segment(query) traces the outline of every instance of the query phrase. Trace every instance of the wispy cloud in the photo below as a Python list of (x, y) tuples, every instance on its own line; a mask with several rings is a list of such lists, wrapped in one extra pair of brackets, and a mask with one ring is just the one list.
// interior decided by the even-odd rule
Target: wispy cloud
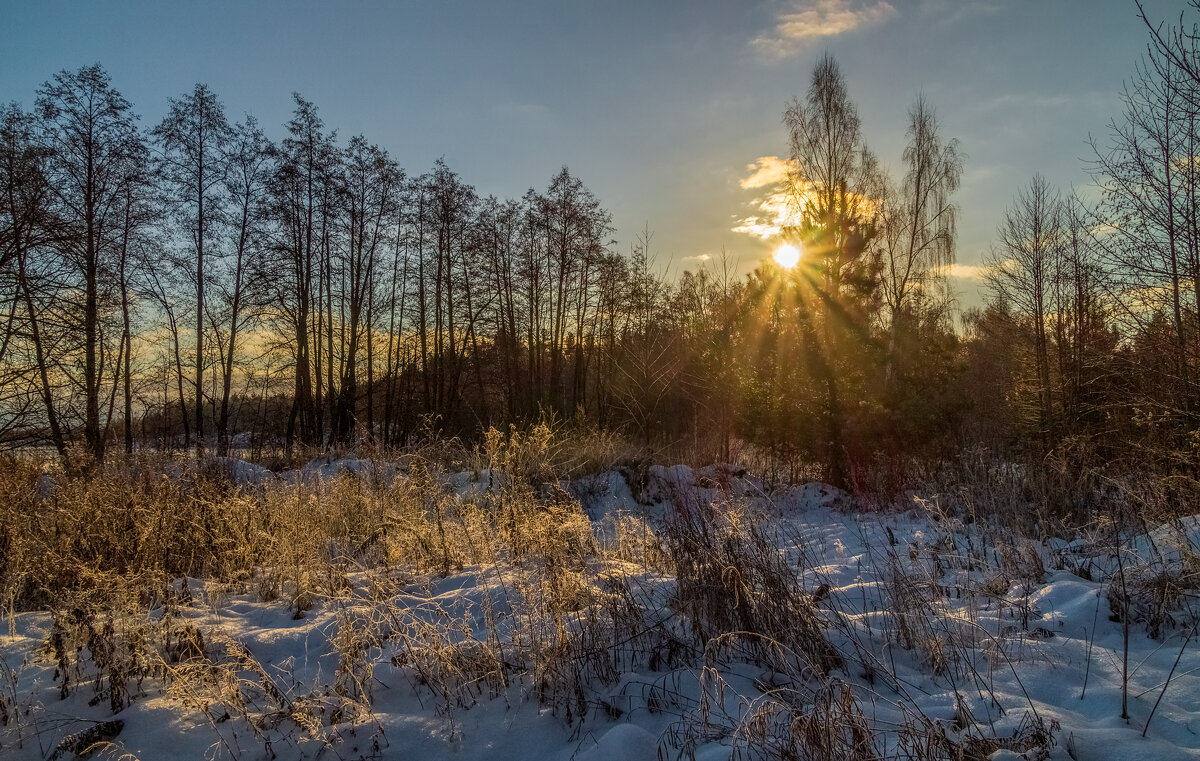
[(975, 265), (955, 263), (944, 267), (938, 268), (938, 274), (942, 275), (949, 278), (968, 281), (979, 283), (985, 281), (993, 268), (985, 265)]
[(1010, 4), (1002, 0), (921, 0), (918, 10), (921, 16), (940, 26), (947, 27), (974, 16), (995, 14), (1008, 9)]
[(765, 240), (773, 238), (781, 234), (783, 227), (793, 225), (798, 221), (789, 200), (787, 191), (780, 190), (763, 197), (754, 199), (751, 203), (757, 213), (737, 219), (735, 226), (731, 228), (733, 232), (750, 235)]
[(702, 263), (708, 262), (713, 258), (711, 254), (705, 253), (686, 257), (682, 257), (682, 261), (686, 262), (691, 261)]
[(1035, 110), (1040, 111), (1057, 111), (1076, 103), (1089, 96), (1089, 93), (1056, 93), (1012, 92), (993, 96), (979, 101), (972, 106), (975, 111), (985, 114), (1000, 112), (1016, 114)]
[(793, 182), (795, 163), (788, 159), (782, 159), (777, 156), (763, 156), (745, 166), (746, 175), (739, 181), (739, 186), (745, 190), (761, 189), (764, 193), (748, 202), (752, 213), (742, 217), (735, 216), (735, 225), (731, 228), (733, 232), (749, 235), (766, 240), (779, 236), (783, 227), (798, 224), (800, 215), (793, 201)]
[[(769, 240), (781, 235), (785, 229), (802, 226), (806, 209), (819, 195), (814, 184), (803, 179), (794, 160), (782, 159), (777, 156), (763, 156), (744, 166), (746, 174), (738, 183), (743, 190), (758, 190), (761, 194), (745, 203), (752, 211), (745, 216), (734, 215), (735, 224), (731, 231)], [(874, 199), (852, 192), (848, 196), (861, 212), (870, 217), (877, 208)]]
[(760, 53), (770, 58), (784, 58), (798, 51), (804, 42), (818, 38), (838, 35), (861, 27), (883, 22), (897, 15), (895, 7), (885, 0), (869, 0), (862, 2), (855, 0), (797, 0), (789, 9), (778, 16), (774, 29), (755, 38), (751, 43)]
[(796, 161), (789, 159), (782, 159), (777, 156), (763, 156), (746, 165), (746, 170), (749, 174), (738, 183), (742, 189), (753, 189), (785, 182), (796, 167)]

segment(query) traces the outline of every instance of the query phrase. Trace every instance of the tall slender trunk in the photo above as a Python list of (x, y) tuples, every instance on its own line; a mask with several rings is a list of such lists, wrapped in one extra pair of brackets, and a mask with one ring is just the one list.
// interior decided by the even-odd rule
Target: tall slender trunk
[(190, 424), (188, 407), (184, 387), (184, 380), (185, 376), (183, 366), (178, 324), (173, 311), (168, 308), (167, 312), (172, 341), (177, 387), (178, 401), (184, 433), (184, 448), (190, 448)]
[(369, 267), (367, 293), (366, 338), (366, 361), (367, 367), (366, 390), (366, 434), (369, 441), (373, 444), (375, 440), (375, 430), (374, 409), (375, 405), (374, 382), (374, 288)]
[(425, 259), (424, 254), (425, 236), (424, 232), (425, 206), (424, 190), (419, 194), (418, 209), (417, 253), (418, 261), (418, 275), (417, 279), (418, 289), (419, 333), (421, 356), (421, 369), (423, 392), (422, 399), (424, 412), (428, 413), (432, 411), (431, 398), (428, 337), (427, 291), (425, 272)]
[(124, 357), (123, 388), (123, 405), (124, 423), (123, 427), (124, 451), (128, 458), (133, 453), (132, 410), (132, 365), (131, 361), (132, 347), (131, 315), (130, 308), (127, 269), (129, 239), (131, 232), (132, 199), (127, 194), (125, 219), (119, 269), (122, 321), (122, 353)]
[(28, 281), (26, 254), (17, 240), (18, 286), (28, 314), (31, 336), (38, 373), (39, 388), (44, 406), (52, 441), (65, 469), (72, 472), (72, 465), (67, 444), (59, 420), (49, 377), (47, 353), (44, 346), (39, 324), (39, 312), (35, 309)]
[[(197, 218), (196, 241), (197, 250), (196, 275), (196, 336), (195, 359), (195, 412), (196, 452), (198, 457), (203, 454), (204, 446), (203, 401), (203, 327), (205, 301), (204, 286), (204, 240), (205, 234), (204, 177), (204, 131), (201, 127), (199, 134), (197, 174)], [(203, 113), (203, 103), (199, 106)], [(201, 124), (205, 117), (201, 114)]]
[(85, 442), (92, 461), (88, 467), (94, 467), (103, 463), (105, 443), (101, 434), (99, 402), (100, 388), (100, 371), (97, 359), (99, 336), (99, 232), (96, 228), (96, 182), (93, 152), (89, 149), (87, 158), (84, 205), (85, 213), (85, 282), (84, 338), (85, 346)]

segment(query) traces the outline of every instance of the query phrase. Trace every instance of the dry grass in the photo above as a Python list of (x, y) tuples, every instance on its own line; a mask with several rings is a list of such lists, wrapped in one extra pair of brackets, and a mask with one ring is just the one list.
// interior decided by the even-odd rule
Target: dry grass
[[(392, 669), (418, 691), (433, 694), (452, 732), (456, 715), (482, 698), (505, 696), (514, 685), (572, 723), (596, 708), (594, 688), (657, 657), (668, 635), (646, 624), (647, 602), (632, 580), (662, 560), (657, 540), (644, 524), (623, 516), (601, 549), (578, 503), (563, 496), (555, 469), (575, 471), (612, 456), (601, 436), (586, 453), (572, 452), (544, 425), (528, 434), (491, 435), (481, 456), (492, 475), (490, 486), (464, 499), (446, 487), (446, 451), (404, 457), (405, 476), (392, 482), (356, 476), (239, 490), (223, 473), (163, 457), (149, 457), (78, 480), (55, 474), (52, 489), (37, 464), (12, 462), (0, 475), (0, 594), (6, 613), (49, 610), (53, 623), (41, 657), (54, 664), (61, 698), (85, 690), (92, 705), (102, 702), (117, 714), (152, 685), (218, 727), (234, 718), (263, 740), (289, 726), (301, 742), (335, 743), (338, 728), (370, 719), (375, 670)], [(316, 607), (339, 610), (330, 639), (337, 665), (328, 682), (300, 692), (284, 687), (242, 642), (219, 627), (197, 627), (174, 611), (214, 607), (247, 596), (260, 602), (284, 601), (297, 619)], [(468, 624), (481, 612), (467, 606), (446, 610), (432, 592), (423, 603), (412, 589), (466, 570), (483, 579), (482, 629)], [(0, 729), (17, 719), (21, 696), (0, 692)], [(204, 599), (192, 596), (188, 581), (206, 588)]]
[[(478, 450), (440, 441), (424, 452), (405, 452), (394, 481), (383, 472), (249, 489), (235, 487), (224, 474), (163, 457), (148, 457), (77, 480), (55, 475), (51, 490), (37, 463), (13, 462), (0, 471), (0, 595), (5, 611), (48, 610), (53, 621), (41, 656), (56, 667), (60, 695), (82, 694), (117, 713), (152, 690), (163, 693), (213, 726), (214, 746), (231, 758), (243, 753), (223, 727), (246, 726), (256, 743), (337, 745), (347, 728), (369, 728), (376, 748), (387, 745), (373, 714), (380, 674), (405, 683), (443, 718), (449, 737), (457, 736), (461, 713), (486, 700), (534, 700), (573, 727), (590, 716), (646, 711), (677, 716), (662, 746), (685, 758), (704, 742), (722, 741), (752, 759), (975, 759), (1004, 748), (1036, 754), (1053, 743), (1052, 726), (1032, 712), (1016, 736), (1001, 739), (973, 714), (965, 694), (990, 695), (994, 671), (1009, 668), (1028, 638), (1029, 590), (1047, 573), (1042, 554), (1008, 522), (983, 519), (1019, 509), (1031, 496), (1012, 469), (994, 468), (972, 487), (957, 477), (921, 504), (945, 530), (925, 547), (889, 546), (876, 559), (888, 612), (875, 627), (845, 615), (827, 590), (804, 587), (816, 571), (779, 550), (790, 542), (769, 519), (739, 500), (710, 504), (685, 491), (672, 495), (677, 513), (662, 527), (622, 514), (598, 532), (563, 486), (564, 478), (607, 468), (622, 457), (614, 438), (544, 424), (526, 432), (490, 432)], [(285, 604), (295, 618), (330, 612), (331, 669), (315, 684), (264, 666), (245, 643), (219, 625), (198, 624), (200, 610), (220, 608), (233, 598)], [(1131, 585), (1132, 604), (1115, 599), (1113, 608), (1167, 627), (1198, 567), (1193, 554)], [(961, 698), (954, 733), (926, 718), (897, 675), (894, 650), (906, 651)], [(0, 734), (62, 734), (62, 726), (21, 724), (25, 699), (0, 675)], [(1020, 630), (1007, 637), (982, 632), (975, 613), (993, 604), (1016, 612)], [(954, 544), (962, 519), (989, 526), (965, 552)], [(452, 467), (472, 468), (480, 482), (457, 492), (447, 486)], [(462, 596), (445, 595), (441, 583), (459, 577), (471, 579)], [(662, 675), (612, 692), (629, 672)], [(953, 618), (945, 602), (950, 595), (975, 601)]]

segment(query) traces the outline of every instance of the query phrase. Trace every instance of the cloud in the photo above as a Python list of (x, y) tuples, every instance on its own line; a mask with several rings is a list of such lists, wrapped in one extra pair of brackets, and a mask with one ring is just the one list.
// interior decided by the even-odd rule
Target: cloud
[(938, 274), (954, 279), (963, 280), (974, 282), (981, 282), (985, 281), (992, 270), (991, 266), (981, 265), (974, 265), (955, 263), (944, 267), (938, 268)]
[(682, 261), (694, 261), (702, 263), (709, 261), (713, 258), (711, 254), (700, 254), (698, 255), (688, 256), (682, 258)]
[(1000, 13), (1007, 9), (1009, 4), (1002, 0), (922, 0), (919, 5), (918, 11), (920, 15), (943, 27), (952, 25), (975, 16)]
[(895, 16), (897, 12), (894, 6), (885, 0), (869, 0), (865, 3), (854, 0), (797, 0), (789, 10), (778, 16), (774, 29), (755, 38), (751, 43), (759, 52), (771, 58), (783, 58), (797, 52), (804, 42), (814, 39), (842, 34), (860, 27), (883, 22)]
[(756, 213), (737, 220), (737, 224), (731, 230), (735, 232), (750, 235), (766, 240), (780, 235), (784, 226), (796, 226), (800, 221), (800, 215), (791, 201), (790, 194), (785, 182), (779, 182), (774, 191), (764, 196), (755, 198), (750, 203)]
[(796, 164), (793, 160), (780, 158), (776, 156), (763, 156), (745, 166), (746, 176), (739, 180), (739, 186), (743, 189), (767, 189), (766, 194), (755, 198), (749, 202), (755, 213), (737, 220), (737, 224), (731, 229), (735, 232), (749, 235), (765, 240), (779, 236), (782, 226), (796, 224), (799, 220), (791, 200), (791, 184)]
[[(750, 235), (767, 241), (782, 234), (785, 227), (799, 227), (803, 223), (804, 209), (816, 196), (814, 184), (800, 179), (795, 161), (774, 156), (762, 156), (745, 166), (746, 175), (739, 182), (740, 188), (748, 190), (761, 190), (762, 194), (745, 203), (753, 210), (748, 215), (741, 217), (734, 215), (735, 226), (731, 228), (733, 232)], [(861, 213), (869, 216), (874, 213), (874, 201), (856, 193), (849, 194)]]
[(796, 166), (796, 161), (789, 159), (782, 159), (776, 156), (763, 156), (746, 165), (746, 171), (750, 173), (738, 183), (742, 189), (753, 189), (785, 182), (792, 171)]
[(738, 220), (738, 224), (731, 229), (735, 232), (749, 235), (765, 240), (778, 236), (785, 225), (795, 224), (799, 221), (790, 197), (791, 182), (796, 164), (793, 160), (780, 158), (776, 156), (764, 156), (745, 166), (747, 175), (738, 182), (742, 189), (768, 188), (766, 195), (755, 198), (750, 203), (756, 213)]

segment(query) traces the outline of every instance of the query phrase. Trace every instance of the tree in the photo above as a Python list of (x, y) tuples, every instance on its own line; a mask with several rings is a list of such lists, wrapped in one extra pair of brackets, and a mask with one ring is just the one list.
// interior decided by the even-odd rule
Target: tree
[(789, 231), (804, 247), (804, 261), (789, 276), (801, 277), (803, 307), (798, 310), (807, 362), (824, 388), (825, 458), (831, 482), (845, 486), (849, 475), (844, 440), (843, 391), (839, 386), (853, 378), (856, 368), (850, 357), (866, 341), (867, 317), (877, 287), (878, 261), (867, 245), (875, 234), (871, 204), (864, 191), (875, 170), (875, 160), (862, 143), (860, 120), (836, 61), (828, 53), (817, 63), (805, 100), (793, 102), (783, 117), (791, 138), (791, 155), (795, 168), (790, 184), (794, 204), (803, 215), (799, 228)]
[[(347, 321), (342, 325), (344, 336), (339, 396), (336, 402), (332, 433), (335, 441), (350, 442), (357, 420), (359, 350), (366, 344), (369, 368), (373, 362), (372, 346), (374, 327), (373, 307), (378, 260), (394, 225), (403, 173), (383, 149), (368, 143), (363, 136), (351, 138), (342, 166), (341, 185), (347, 212), (345, 216), (346, 240), (341, 281)], [(372, 420), (373, 398), (368, 404), (368, 421)], [(370, 395), (373, 378), (369, 370), (367, 386)], [(367, 434), (373, 436), (373, 426), (368, 422)]]
[(280, 148), (280, 158), (271, 179), (271, 214), (275, 221), (273, 247), (279, 255), (278, 269), (270, 275), (274, 285), (273, 302), (290, 336), (289, 346), (294, 364), (294, 389), (287, 421), (286, 444), (290, 448), (297, 438), (304, 443), (318, 443), (323, 439), (318, 413), (320, 404), (321, 288), (325, 274), (321, 266), (326, 248), (323, 234), (329, 213), (329, 183), (335, 154), (332, 135), (326, 135), (315, 105), (294, 93), (296, 107), (287, 125), (288, 133)]
[[(53, 211), (62, 232), (56, 237), (55, 249), (65, 265), (65, 275), (82, 294), (83, 305), (78, 316), (72, 309), (65, 316), (72, 329), (82, 336), (83, 367), (80, 382), (84, 397), (83, 427), (86, 450), (93, 465), (103, 462), (106, 436), (101, 424), (103, 364), (106, 354), (105, 333), (102, 328), (102, 303), (111, 296), (113, 283), (106, 273), (111, 272), (117, 243), (121, 235), (123, 202), (130, 184), (138, 182), (146, 150), (128, 103), (112, 85), (109, 76), (98, 63), (73, 72), (62, 70), (40, 88), (36, 104), (40, 123), (40, 141), (48, 156), (45, 164)], [(59, 367), (73, 375), (68, 357), (60, 357)]]
[[(591, 281), (594, 276), (598, 257), (604, 252), (608, 234), (611, 230), (611, 218), (587, 187), (564, 166), (552, 179), (546, 193), (539, 198), (539, 210), (546, 234), (546, 250), (549, 267), (550, 320), (549, 325), (549, 399), (560, 410), (565, 411), (585, 403), (584, 358), (585, 319), (591, 311)], [(569, 385), (565, 379), (568, 349), (573, 353), (573, 370)]]
[(204, 443), (203, 406), (204, 337), (206, 269), (206, 244), (213, 235), (215, 225), (220, 219), (226, 170), (224, 149), (231, 132), (222, 105), (214, 93), (204, 84), (196, 84), (191, 92), (178, 99), (171, 99), (167, 116), (152, 132), (159, 145), (158, 170), (179, 219), (185, 223), (194, 257), (195, 294), (194, 419), (197, 451), (202, 451)]
[[(6, 368), (0, 378), (4, 407), (3, 431), (10, 434), (25, 424), (32, 393), (41, 399), (50, 439), (63, 462), (68, 463), (67, 442), (60, 422), (51, 378), (49, 351), (40, 319), (40, 311), (34, 303), (41, 289), (34, 285), (30, 259), (38, 249), (54, 242), (56, 227), (49, 206), (50, 189), (44, 176), (46, 153), (36, 145), (36, 124), (34, 118), (14, 103), (0, 110), (0, 272), (3, 276), (3, 334), (0, 338), (0, 367)], [(27, 369), (28, 361), (17, 358), (18, 353), (31, 354), (33, 368)], [(34, 379), (31, 384), (25, 379), (31, 370)], [(27, 338), (22, 340), (21, 325)], [(22, 344), (29, 344), (22, 353)], [(23, 310), (24, 320), (18, 316)]]
[(118, 380), (122, 391), (123, 445), (126, 458), (133, 454), (133, 402), (134, 380), (133, 351), (135, 332), (134, 315), (139, 292), (146, 290), (139, 284), (145, 280), (138, 275), (145, 270), (147, 261), (152, 258), (151, 248), (162, 249), (150, 231), (157, 218), (159, 210), (155, 203), (153, 183), (148, 166), (142, 164), (133, 181), (126, 184), (120, 211), (121, 229), (118, 242), (117, 265), (115, 274), (119, 291), (121, 322), (121, 344), (118, 351), (118, 370), (114, 372), (114, 397)]
[(1200, 169), (1191, 158), (1200, 141), (1196, 116), (1195, 84), (1170, 56), (1152, 47), (1122, 94), (1123, 114), (1111, 123), (1109, 145), (1103, 148), (1093, 139), (1095, 157), (1091, 170), (1103, 192), (1101, 208), (1108, 234), (1098, 241), (1110, 268), (1116, 275), (1125, 321), (1141, 332), (1164, 316), (1171, 326), (1168, 354), (1143, 369), (1157, 378), (1154, 404), (1179, 420), (1182, 428), (1194, 427), (1194, 418), (1200, 406), (1200, 391), (1194, 378), (1200, 357), (1196, 342), (1200, 324)]
[(897, 338), (911, 309), (914, 298), (933, 300), (935, 281), (954, 260), (957, 209), (950, 199), (960, 182), (962, 162), (957, 140), (943, 141), (935, 112), (923, 96), (918, 96), (908, 115), (907, 143), (903, 155), (906, 173), (897, 198), (884, 190), (880, 219), (883, 265), (881, 291), (890, 321), (885, 381), (891, 383)]
[(647, 225), (633, 243), (627, 270), (628, 296), (624, 309), (628, 314), (624, 340), (620, 348), (620, 356), (613, 361), (614, 376), (611, 382), (613, 402), (637, 431), (644, 445), (649, 446), (655, 433), (666, 430), (668, 401), (679, 389), (682, 353), (666, 317), (669, 288), (652, 270), (654, 258), (651, 253), (652, 234)]
[(997, 233), (1000, 243), (989, 255), (989, 274), (987, 283), (993, 297), (1013, 312), (1030, 330), (1033, 342), (1035, 430), (1045, 452), (1057, 441), (1057, 430), (1052, 401), (1048, 323), (1055, 275), (1063, 243), (1062, 202), (1043, 175), (1036, 174), (1026, 188), (1021, 189), (1005, 213)]
[(230, 440), (231, 398), (239, 340), (257, 310), (264, 303), (268, 268), (264, 260), (268, 195), (274, 148), (253, 117), (248, 116), (232, 128), (224, 159), (226, 169), (224, 177), (231, 253), (226, 270), (217, 280), (220, 319), (212, 316), (214, 338), (217, 344), (221, 377), (221, 395), (217, 420), (218, 451), (221, 456), (228, 455)]
[(1112, 304), (1110, 293), (1111, 278), (1104, 266), (1094, 231), (1101, 227), (1093, 209), (1088, 208), (1078, 196), (1072, 193), (1063, 199), (1062, 212), (1063, 237), (1054, 272), (1051, 313), (1062, 424), (1066, 435), (1089, 434), (1104, 430), (1110, 401), (1105, 392), (1111, 388), (1110, 378), (1114, 375), (1114, 359), (1118, 353), (1116, 337), (1110, 327)]

